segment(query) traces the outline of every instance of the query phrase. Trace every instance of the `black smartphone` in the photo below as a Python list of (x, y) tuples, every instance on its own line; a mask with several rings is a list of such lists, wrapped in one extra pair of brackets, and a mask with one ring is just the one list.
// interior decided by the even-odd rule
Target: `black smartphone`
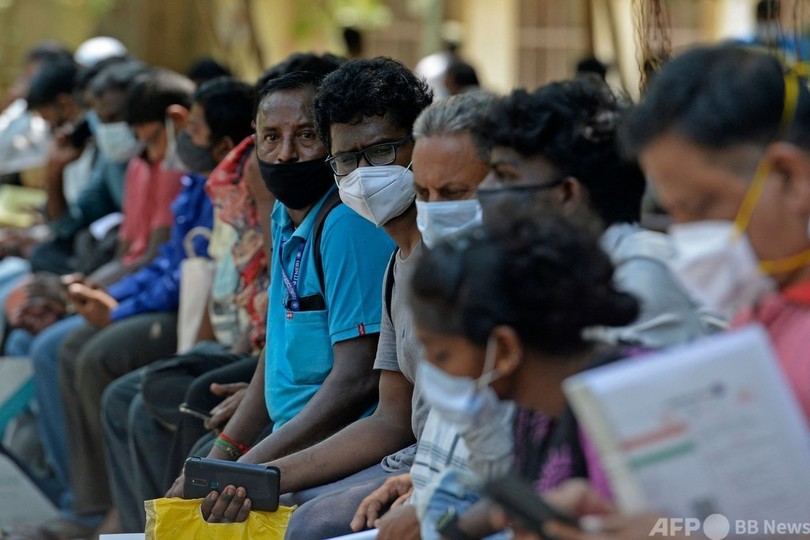
[(185, 463), (185, 469), (184, 498), (188, 499), (205, 498), (212, 490), (220, 493), (228, 485), (245, 488), (248, 498), (252, 501), (251, 509), (266, 511), (276, 511), (279, 505), (280, 473), (278, 468), (271, 466), (242, 463), (199, 457), (189, 457)]
[(87, 140), (93, 135), (87, 119), (82, 119), (74, 128), (68, 137), (71, 145), (75, 148), (83, 148)]
[[(325, 301), (321, 294), (315, 294), (302, 297), (299, 300), (299, 307), (296, 311), (322, 311), (326, 309)], [(292, 300), (288, 298), (286, 301), (284, 306), (286, 310), (293, 311), (292, 306)]]
[(209, 412), (199, 408), (194, 407), (185, 402), (180, 404), (178, 408), (181, 413), (187, 414), (200, 419), (204, 421), (208, 421), (213, 417)]
[(576, 518), (554, 507), (539, 497), (532, 486), (521, 478), (512, 473), (485, 483), (482, 490), (492, 500), (500, 505), (509, 516), (522, 526), (543, 536), (543, 526), (545, 522), (553, 520), (559, 521), (578, 528), (578, 522)]

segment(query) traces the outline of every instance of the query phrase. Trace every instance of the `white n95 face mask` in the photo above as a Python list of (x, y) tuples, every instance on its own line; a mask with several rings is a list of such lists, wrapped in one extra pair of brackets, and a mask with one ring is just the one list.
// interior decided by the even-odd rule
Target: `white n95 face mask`
[(95, 141), (102, 153), (113, 163), (123, 163), (128, 161), (140, 153), (144, 147), (135, 136), (127, 122), (115, 122), (111, 123), (99, 123), (96, 127)]
[(341, 200), (350, 208), (360, 215), (379, 227), (406, 211), (410, 206), (415, 198), (415, 193), (413, 189), (413, 174), (410, 169), (399, 165), (387, 165), (385, 166), (375, 166), (359, 167), (344, 177), (336, 177)]
[(422, 240), (428, 248), (432, 248), (443, 239), (460, 234), (481, 224), (482, 220), (482, 209), (478, 198), (450, 201), (433, 202), (417, 201), (417, 226), (422, 236)]
[(758, 260), (746, 235), (735, 235), (733, 222), (728, 221), (702, 221), (670, 226), (669, 232), (677, 252), (671, 264), (672, 270), (693, 298), (718, 314), (729, 317), (742, 307), (751, 305), (763, 296), (776, 289), (776, 285), (772, 278), (761, 271)]

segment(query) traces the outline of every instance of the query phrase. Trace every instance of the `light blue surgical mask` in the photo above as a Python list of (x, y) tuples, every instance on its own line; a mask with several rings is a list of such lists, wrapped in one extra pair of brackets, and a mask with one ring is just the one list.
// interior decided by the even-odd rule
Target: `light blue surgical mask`
[(91, 132), (95, 136), (97, 133), (97, 129), (100, 123), (101, 123), (98, 116), (95, 111), (89, 110), (85, 115), (85, 119), (87, 120), (88, 126)]
[(482, 418), (488, 417), (492, 407), (499, 407), (500, 401), (490, 384), (503, 375), (495, 368), (495, 358), (497, 344), (494, 338), (489, 338), (482, 375), (476, 379), (469, 377), (452, 376), (429, 362), (425, 361), (420, 363), (417, 372), (417, 382), (426, 401), (444, 420), (455, 425), (462, 431), (478, 424)]
[(482, 209), (478, 198), (474, 199), (434, 202), (417, 201), (417, 226), (422, 236), (422, 240), (428, 248), (432, 248), (442, 240), (462, 233), (481, 224), (482, 220)]
[(124, 163), (142, 152), (144, 147), (138, 140), (133, 133), (131, 128), (127, 122), (99, 123), (96, 128), (95, 141), (100, 151), (113, 163)]

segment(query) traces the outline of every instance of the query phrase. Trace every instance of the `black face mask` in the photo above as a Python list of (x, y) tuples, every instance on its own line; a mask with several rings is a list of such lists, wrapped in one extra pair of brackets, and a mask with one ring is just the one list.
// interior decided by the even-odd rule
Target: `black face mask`
[(186, 167), (193, 172), (206, 174), (211, 172), (215, 168), (217, 164), (211, 153), (211, 148), (199, 146), (193, 143), (190, 137), (185, 131), (181, 131), (177, 140), (177, 153), (180, 159)]
[(288, 208), (296, 210), (304, 208), (318, 201), (328, 190), (335, 183), (333, 173), (322, 157), (313, 160), (288, 163), (273, 164), (257, 159), (262, 178), (268, 190), (283, 204)]
[(476, 193), (482, 208), (484, 222), (488, 223), (493, 217), (512, 215), (522, 209), (535, 205), (535, 195), (542, 192), (555, 188), (561, 184), (567, 176), (561, 175), (544, 184), (528, 184), (510, 185), (493, 188), (479, 188)]

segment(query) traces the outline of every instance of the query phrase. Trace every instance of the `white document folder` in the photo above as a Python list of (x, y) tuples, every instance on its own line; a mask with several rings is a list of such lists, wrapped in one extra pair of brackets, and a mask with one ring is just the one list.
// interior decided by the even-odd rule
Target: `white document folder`
[(598, 451), (620, 509), (630, 512), (652, 509), (677, 517), (704, 519), (716, 512), (731, 520), (765, 520), (786, 521), (805, 520), (810, 514), (810, 439), (808, 425), (782, 373), (766, 333), (760, 326), (752, 326), (640, 358), (626, 360), (578, 374), (564, 382), (565, 391), (579, 420)]

